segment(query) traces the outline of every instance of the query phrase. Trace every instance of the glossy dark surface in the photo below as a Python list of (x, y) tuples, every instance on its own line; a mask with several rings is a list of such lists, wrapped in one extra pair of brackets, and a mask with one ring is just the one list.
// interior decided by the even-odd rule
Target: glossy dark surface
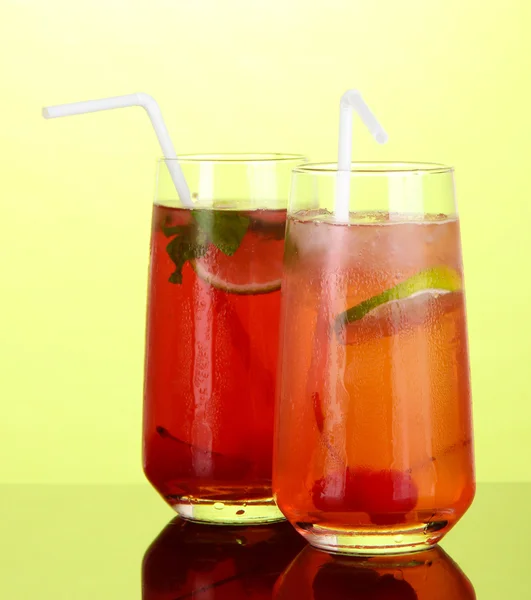
[(531, 525), (526, 516), (531, 500), (531, 483), (513, 484), (479, 484), (476, 500), (461, 522), (446, 537), (440, 550), (412, 555), (403, 560), (395, 556), (385, 560), (334, 558), (302, 546), (302, 542), (285, 524), (248, 528), (203, 528), (173, 520), (175, 516), (147, 485), (115, 486), (0, 486), (0, 597), (10, 599), (99, 600), (175, 600), (189, 598), (196, 600), (291, 598), (295, 600), (360, 600), (472, 600), (507, 600), (531, 598), (528, 540), (531, 536)]

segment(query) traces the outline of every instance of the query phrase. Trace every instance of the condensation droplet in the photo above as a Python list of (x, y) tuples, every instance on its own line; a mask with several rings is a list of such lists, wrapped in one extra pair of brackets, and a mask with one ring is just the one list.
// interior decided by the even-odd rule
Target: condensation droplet
[(225, 506), (224, 503), (219, 502), (215, 502), (213, 506), (215, 510), (220, 510), (224, 509)]
[(400, 543), (403, 541), (403, 535), (401, 534), (399, 534), (394, 537), (394, 539), (395, 543), (399, 544)]

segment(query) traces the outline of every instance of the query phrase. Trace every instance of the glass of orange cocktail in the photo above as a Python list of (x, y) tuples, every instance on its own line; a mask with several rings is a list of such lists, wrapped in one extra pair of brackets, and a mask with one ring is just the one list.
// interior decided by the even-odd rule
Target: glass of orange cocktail
[(459, 223), (455, 204), (453, 169), (442, 165), (395, 163), (353, 163), (348, 174), (348, 211), (337, 220), (337, 164), (303, 165), (294, 171), (287, 225), (282, 295), (281, 346), (273, 493), (281, 510), (312, 545), (331, 551), (373, 554), (419, 550), (438, 542), (471, 505), (475, 489), (467, 335)]

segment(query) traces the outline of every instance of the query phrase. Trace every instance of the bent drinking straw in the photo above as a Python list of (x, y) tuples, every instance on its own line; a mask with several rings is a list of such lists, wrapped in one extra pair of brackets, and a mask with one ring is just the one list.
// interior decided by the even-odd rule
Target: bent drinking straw
[(180, 200), (185, 208), (192, 208), (192, 203), (189, 188), (177, 159), (177, 155), (157, 102), (149, 95), (144, 92), (120, 96), (72, 103), (46, 107), (42, 110), (43, 117), (47, 119), (129, 107), (138, 106), (144, 108), (148, 115), (159, 142), (164, 158), (167, 159), (166, 164)]
[(352, 111), (355, 110), (364, 124), (378, 143), (382, 144), (386, 142), (388, 138), (387, 134), (363, 99), (359, 91), (352, 89), (344, 93), (340, 101), (340, 110), (337, 173), (334, 214), (337, 222), (349, 223), (349, 215), (350, 185), (351, 171), (352, 141)]

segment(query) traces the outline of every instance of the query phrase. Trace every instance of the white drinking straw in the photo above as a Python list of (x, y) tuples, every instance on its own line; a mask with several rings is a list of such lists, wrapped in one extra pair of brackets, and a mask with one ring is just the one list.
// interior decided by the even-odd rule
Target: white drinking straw
[(335, 217), (336, 221), (345, 223), (349, 221), (350, 180), (351, 176), (352, 138), (352, 111), (355, 110), (364, 124), (378, 143), (382, 144), (386, 142), (388, 138), (387, 134), (363, 99), (359, 91), (353, 89), (345, 92), (340, 101), (340, 109), (337, 176), (336, 185), (335, 208)]
[(185, 208), (192, 208), (192, 203), (189, 188), (177, 159), (177, 155), (157, 102), (149, 95), (144, 92), (120, 96), (72, 103), (42, 108), (42, 115), (47, 119), (128, 107), (139, 106), (145, 109), (150, 119), (158, 139), (164, 158), (169, 159), (166, 164), (180, 200)]

